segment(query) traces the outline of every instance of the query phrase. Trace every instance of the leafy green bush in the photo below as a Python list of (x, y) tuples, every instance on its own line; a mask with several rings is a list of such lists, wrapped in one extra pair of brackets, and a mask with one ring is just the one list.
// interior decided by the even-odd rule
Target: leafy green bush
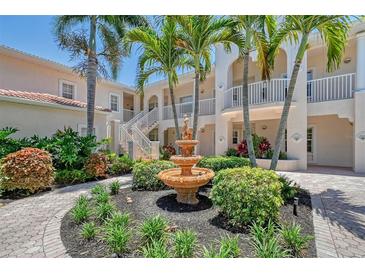
[(281, 195), (284, 201), (286, 202), (293, 199), (295, 197), (299, 190), (299, 188), (295, 182), (284, 176), (280, 176), (279, 179), (282, 185), (281, 190)]
[(79, 224), (87, 220), (91, 215), (91, 210), (90, 212), (88, 201), (86, 197), (82, 195), (78, 198), (78, 199), (74, 207), (71, 212), (71, 215), (74, 221)]
[(5, 190), (25, 190), (34, 193), (34, 192), (51, 186), (54, 181), (54, 172), (51, 155), (46, 151), (35, 148), (24, 148), (20, 150), (9, 154), (4, 158), (2, 159), (0, 167), (1, 179), (1, 188)]
[(148, 243), (146, 246), (142, 247), (142, 252), (144, 257), (147, 258), (167, 258), (171, 257), (167, 248), (166, 242), (162, 240), (152, 240), (152, 242)]
[(153, 161), (144, 161), (136, 163), (133, 168), (133, 179), (132, 188), (135, 190), (152, 190), (154, 191), (164, 189), (166, 188), (165, 184), (157, 178), (157, 175), (160, 171), (176, 167), (172, 162), (166, 161), (155, 160)]
[(251, 228), (251, 245), (254, 249), (256, 257), (263, 258), (281, 258), (288, 257), (288, 251), (283, 249), (280, 245), (278, 239), (277, 235), (278, 233), (278, 229), (274, 223), (269, 221), (266, 227), (261, 224), (254, 223)]
[(114, 175), (122, 175), (127, 174), (131, 172), (134, 164), (134, 161), (127, 156), (129, 155), (124, 155), (122, 156), (111, 160), (112, 163), (109, 169), (109, 172)]
[(108, 245), (111, 250), (119, 255), (120, 255), (126, 252), (127, 250), (128, 241), (130, 240), (131, 234), (128, 228), (127, 227), (119, 226), (107, 226), (105, 232), (105, 239)]
[(65, 185), (74, 184), (83, 183), (88, 181), (92, 179), (85, 171), (81, 170), (60, 170), (55, 172), (55, 182), (58, 184), (67, 184)]
[(81, 233), (82, 237), (86, 239), (87, 240), (89, 240), (95, 237), (96, 235), (96, 226), (94, 222), (88, 222), (90, 223), (85, 223), (82, 228)]
[(209, 248), (203, 247), (203, 256), (206, 258), (236, 258), (238, 257), (240, 253), (240, 249), (238, 245), (238, 237), (231, 237), (227, 235), (227, 236), (222, 237), (220, 241), (218, 242), (219, 246), (219, 250), (217, 250), (211, 245)]
[(103, 222), (109, 218), (111, 218), (112, 217), (114, 212), (115, 212), (115, 206), (109, 202), (105, 202), (107, 203), (100, 203), (96, 208), (96, 215), (98, 219), (102, 222)]
[(273, 171), (266, 170), (259, 168), (242, 167), (244, 168), (225, 169), (219, 172), (215, 177), (213, 183), (213, 187), (210, 195), (214, 204), (220, 208), (221, 212), (227, 216), (232, 224), (237, 225), (247, 224), (255, 222), (264, 222), (269, 219), (274, 219), (278, 218), (280, 206), (284, 203), (281, 194), (281, 184), (279, 180), (279, 176)]
[[(279, 160), (287, 160), (287, 156), (286, 152), (280, 151), (279, 154)], [(274, 150), (271, 149), (266, 152), (266, 157), (264, 158), (271, 159), (272, 159), (274, 151)]]
[(18, 130), (15, 128), (10, 127), (7, 127), (0, 129), (0, 159), (11, 153), (15, 152), (25, 147), (29, 147), (29, 144), (23, 140), (19, 140), (11, 138), (10, 135), (15, 134)]
[(211, 169), (215, 172), (217, 172), (224, 169), (237, 168), (239, 167), (250, 166), (250, 162), (248, 159), (240, 157), (230, 156), (232, 157), (222, 156), (207, 156), (209, 157), (205, 157), (196, 165), (199, 167), (207, 168)]
[(194, 253), (194, 249), (196, 248), (197, 242), (197, 236), (195, 232), (188, 230), (184, 230), (180, 231), (177, 231), (174, 238), (175, 256), (181, 258), (188, 258), (193, 257)]
[(301, 232), (302, 230), (301, 226), (297, 224), (294, 223), (290, 225), (283, 225), (280, 229), (280, 234), (283, 241), (283, 246), (288, 249), (293, 257), (297, 257), (301, 255), (302, 255), (303, 250), (307, 248), (309, 243), (313, 238), (313, 236), (303, 236)]
[(140, 232), (142, 239), (145, 243), (150, 243), (155, 240), (155, 241), (164, 240), (166, 237), (166, 231), (168, 224), (167, 220), (161, 216), (157, 215), (158, 216), (151, 217), (145, 220), (140, 227)]
[(109, 186), (110, 192), (113, 196), (114, 195), (118, 194), (120, 189), (121, 185), (119, 181), (120, 180), (114, 180)]
[(228, 149), (225, 154), (225, 155), (229, 157), (233, 156), (237, 156), (238, 154), (238, 150), (235, 148), (228, 148)]

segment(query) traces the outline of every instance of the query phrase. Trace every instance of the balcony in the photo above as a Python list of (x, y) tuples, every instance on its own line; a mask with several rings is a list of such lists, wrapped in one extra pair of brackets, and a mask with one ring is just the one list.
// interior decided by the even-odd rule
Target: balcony
[[(200, 100), (199, 102), (199, 115), (211, 115), (215, 114), (215, 98), (211, 98), (209, 99)], [(193, 102), (188, 102), (190, 103), (175, 104), (178, 118), (183, 118), (185, 114), (190, 115), (193, 113)], [(166, 120), (173, 119), (173, 114), (172, 107), (173, 106), (169, 105), (163, 107), (163, 120)]]
[[(307, 99), (308, 103), (322, 102), (327, 101), (348, 99), (353, 97), (353, 92), (355, 85), (355, 73), (345, 74), (307, 81)], [(256, 82), (248, 85), (248, 99), (250, 105), (259, 105), (284, 102), (289, 83), (289, 79), (270, 79), (272, 80)], [(242, 86), (236, 86), (225, 91), (224, 96), (224, 109), (228, 109), (242, 107)]]

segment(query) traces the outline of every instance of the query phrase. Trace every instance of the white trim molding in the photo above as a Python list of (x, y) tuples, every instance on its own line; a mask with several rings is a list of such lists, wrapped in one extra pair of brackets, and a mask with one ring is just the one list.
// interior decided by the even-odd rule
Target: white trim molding
[[(73, 96), (72, 100), (76, 100), (77, 96), (77, 84), (74, 82), (62, 79), (59, 79), (58, 83), (59, 85), (59, 96), (65, 98), (67, 98), (63, 96), (63, 92), (62, 88), (63, 84), (66, 84), (74, 86)], [(69, 99), (68, 97), (67, 99)]]
[[(110, 110), (114, 113), (120, 113), (121, 111), (121, 95), (116, 93), (110, 92), (108, 98), (108, 102)], [(112, 96), (116, 96), (118, 98), (117, 111), (113, 110), (112, 111), (111, 102), (111, 98)]]

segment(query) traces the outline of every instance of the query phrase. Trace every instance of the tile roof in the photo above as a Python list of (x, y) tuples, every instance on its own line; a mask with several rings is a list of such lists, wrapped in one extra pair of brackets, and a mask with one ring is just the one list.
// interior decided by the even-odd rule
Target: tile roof
[[(87, 103), (83, 102), (77, 100), (69, 99), (45, 93), (41, 93), (24, 91), (18, 91), (6, 89), (0, 89), (0, 97), (12, 97), (39, 102), (41, 102), (55, 104), (66, 106), (81, 108), (87, 108)], [(104, 108), (100, 106), (96, 106), (95, 108), (96, 110), (110, 112), (110, 109)]]

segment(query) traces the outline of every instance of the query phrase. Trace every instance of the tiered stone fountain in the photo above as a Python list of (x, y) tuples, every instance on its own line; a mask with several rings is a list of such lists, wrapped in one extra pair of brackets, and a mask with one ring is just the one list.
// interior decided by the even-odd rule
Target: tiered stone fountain
[(200, 187), (208, 183), (214, 176), (214, 172), (210, 169), (204, 168), (193, 167), (202, 157), (198, 155), (193, 155), (194, 147), (200, 142), (197, 140), (192, 140), (192, 130), (188, 127), (189, 119), (186, 115), (184, 118), (184, 124), (182, 130), (182, 140), (178, 140), (174, 143), (180, 147), (181, 155), (173, 156), (169, 159), (181, 168), (174, 168), (162, 171), (158, 175), (159, 179), (163, 181), (168, 186), (174, 188), (177, 194), (176, 198), (179, 203), (190, 204), (194, 205), (200, 203), (196, 196), (199, 188)]

